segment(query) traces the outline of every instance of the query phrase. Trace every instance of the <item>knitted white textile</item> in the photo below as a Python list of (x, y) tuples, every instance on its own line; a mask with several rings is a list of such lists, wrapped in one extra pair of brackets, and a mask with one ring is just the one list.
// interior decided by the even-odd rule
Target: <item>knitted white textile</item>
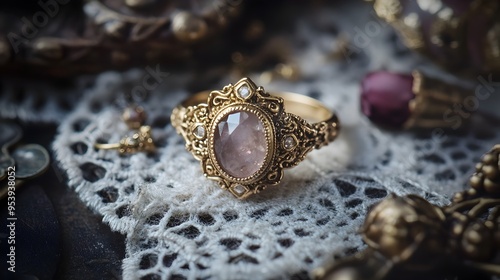
[[(366, 72), (383, 68), (395, 71), (408, 71), (418, 66), (427, 67), (424, 62), (395, 43), (393, 33), (384, 27), (358, 55), (350, 57), (349, 62), (326, 60), (327, 52), (338, 41), (338, 35), (318, 29), (314, 22), (336, 23), (348, 33), (356, 26), (363, 28), (372, 17), (352, 16), (347, 12), (323, 11), (299, 21), (292, 36), (294, 40), (308, 42), (297, 48), (295, 59), (302, 70), (303, 79), (297, 82), (278, 81), (265, 85), (266, 90), (292, 91), (307, 94), (319, 99), (328, 107), (337, 110), (343, 128), (338, 139), (328, 146), (313, 152), (297, 167), (287, 171), (282, 183), (244, 201), (237, 200), (231, 194), (204, 178), (199, 164), (184, 148), (183, 140), (168, 123), (172, 108), (187, 96), (186, 85), (193, 82), (190, 76), (170, 75), (152, 92), (143, 104), (149, 114), (148, 124), (152, 125), (157, 152), (151, 155), (140, 153), (120, 157), (116, 151), (95, 150), (92, 145), (97, 141), (118, 142), (121, 137), (131, 133), (120, 119), (119, 106), (112, 106), (120, 95), (141, 83), (145, 73), (141, 71), (131, 71), (125, 74), (105, 73), (99, 76), (94, 87), (90, 88), (80, 104), (62, 122), (53, 147), (61, 168), (66, 171), (70, 185), (90, 208), (103, 216), (103, 221), (114, 230), (126, 235), (126, 257), (123, 262), (124, 279), (290, 279), (306, 279), (309, 271), (335, 255), (351, 254), (364, 247), (358, 232), (369, 206), (391, 193), (401, 195), (415, 193), (438, 205), (446, 204), (451, 194), (464, 188), (475, 163), (484, 152), (500, 141), (499, 121), (478, 115), (473, 120), (473, 125), (464, 132), (434, 137), (407, 132), (387, 132), (372, 125), (359, 112), (359, 82)], [(235, 77), (213, 87), (218, 90), (227, 82), (237, 82)]]

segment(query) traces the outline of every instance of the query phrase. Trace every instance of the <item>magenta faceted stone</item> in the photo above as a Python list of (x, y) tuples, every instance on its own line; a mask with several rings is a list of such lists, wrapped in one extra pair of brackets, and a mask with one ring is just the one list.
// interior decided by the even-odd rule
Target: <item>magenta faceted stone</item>
[(268, 147), (264, 126), (261, 120), (253, 113), (245, 111), (233, 111), (222, 118), (216, 126), (214, 140), (214, 150), (217, 161), (224, 171), (236, 178), (245, 178), (254, 175), (263, 165), (266, 158)]
[(393, 73), (381, 71), (368, 74), (362, 81), (361, 104), (361, 110), (373, 123), (396, 128), (400, 128), (408, 119), (410, 115), (409, 103), (415, 96), (412, 90), (413, 78), (411, 75)]

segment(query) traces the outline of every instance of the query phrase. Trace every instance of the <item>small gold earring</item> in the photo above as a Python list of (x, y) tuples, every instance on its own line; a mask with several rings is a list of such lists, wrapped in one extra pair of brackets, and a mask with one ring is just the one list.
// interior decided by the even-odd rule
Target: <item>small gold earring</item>
[(144, 125), (147, 116), (145, 110), (140, 106), (134, 105), (126, 108), (125, 109), (122, 115), (122, 119), (130, 129), (137, 130), (132, 136), (127, 136), (123, 138), (117, 143), (96, 143), (94, 146), (98, 149), (108, 150), (113, 149), (117, 149), (120, 154), (130, 154), (140, 152), (154, 152), (156, 148), (151, 133), (151, 127)]

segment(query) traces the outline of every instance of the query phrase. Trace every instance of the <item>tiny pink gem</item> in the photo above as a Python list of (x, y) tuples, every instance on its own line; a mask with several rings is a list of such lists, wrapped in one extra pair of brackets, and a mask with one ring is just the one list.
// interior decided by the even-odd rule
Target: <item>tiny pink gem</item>
[(412, 91), (413, 79), (412, 75), (392, 73), (380, 71), (368, 74), (362, 81), (361, 104), (361, 110), (371, 121), (377, 124), (397, 128), (401, 128), (405, 122), (409, 119), (410, 115), (409, 102), (416, 97)]
[(230, 175), (236, 178), (246, 178), (255, 174), (264, 165), (268, 147), (264, 127), (262, 121), (253, 113), (245, 111), (235, 111), (224, 116), (216, 126), (214, 140), (214, 151), (218, 162), (222, 169)]
[(236, 194), (241, 195), (246, 191), (244, 187), (242, 185), (238, 185), (233, 188), (233, 189)]
[(139, 106), (130, 106), (126, 108), (125, 109), (122, 115), (123, 120), (126, 122), (129, 127), (134, 128), (138, 128), (142, 125), (143, 125), (147, 117), (145, 112), (143, 108)]

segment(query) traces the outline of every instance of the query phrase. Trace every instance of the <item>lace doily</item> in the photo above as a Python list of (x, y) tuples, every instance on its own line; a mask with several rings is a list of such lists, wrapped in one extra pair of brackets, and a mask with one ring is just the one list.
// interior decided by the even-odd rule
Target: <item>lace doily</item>
[[(121, 112), (114, 102), (134, 85), (140, 85), (144, 72), (132, 71), (124, 74), (102, 73), (74, 111), (63, 120), (53, 147), (60, 166), (67, 174), (69, 184), (89, 207), (103, 216), (103, 220), (114, 230), (126, 235), (126, 256), (123, 262), (124, 279), (307, 279), (308, 272), (334, 255), (351, 254), (364, 246), (358, 232), (369, 206), (391, 193), (399, 195), (414, 193), (440, 205), (447, 203), (451, 194), (464, 188), (475, 163), (483, 153), (500, 140), (500, 130), (490, 128), (498, 126), (498, 121), (477, 115), (466, 132), (433, 137), (406, 132), (388, 132), (374, 127), (362, 117), (359, 111), (359, 81), (367, 71), (384, 68), (396, 71), (410, 70), (424, 62), (397, 44), (393, 33), (383, 26), (378, 36), (373, 37), (363, 53), (350, 57), (349, 62), (325, 61), (326, 47), (336, 43), (339, 35), (317, 30), (316, 22), (342, 24), (347, 18), (358, 19), (347, 12), (322, 11), (298, 22), (293, 37), (298, 42), (296, 59), (302, 70), (304, 79), (297, 82), (278, 81), (265, 85), (265, 89), (300, 92), (319, 99), (338, 113), (343, 129), (338, 139), (329, 146), (313, 152), (297, 167), (286, 172), (284, 181), (278, 186), (269, 188), (245, 201), (240, 201), (203, 176), (199, 163), (185, 150), (182, 137), (178, 136), (169, 123), (170, 112), (174, 106), (188, 95), (185, 89), (194, 79), (189, 76), (171, 75), (143, 101), (158, 149), (152, 156), (141, 153), (120, 157), (116, 151), (97, 150), (92, 146), (96, 141), (117, 142), (123, 136), (131, 133), (120, 119)], [(214, 87), (220, 89), (229, 79)]]

